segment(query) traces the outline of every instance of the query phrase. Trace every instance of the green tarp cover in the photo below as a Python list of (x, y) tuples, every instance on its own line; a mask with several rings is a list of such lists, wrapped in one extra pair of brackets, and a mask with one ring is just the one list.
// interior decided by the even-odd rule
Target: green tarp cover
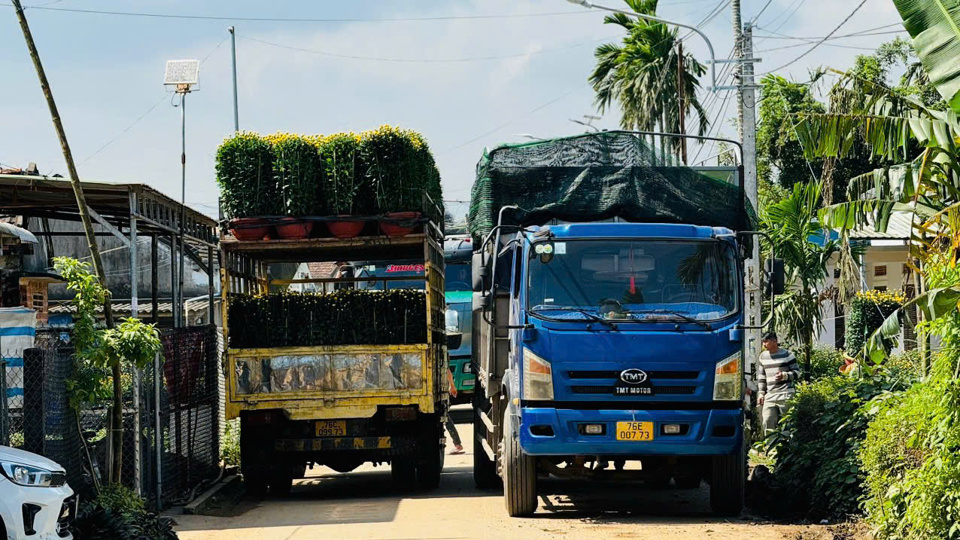
[(632, 222), (673, 223), (725, 227), (735, 231), (754, 230), (755, 216), (735, 176), (736, 185), (686, 167), (665, 165), (658, 154), (639, 134), (615, 131), (594, 133), (517, 145), (505, 145), (486, 152), (477, 166), (477, 178), (472, 189), (468, 218), (470, 232), (476, 239), (483, 238), (496, 224), (502, 206), (517, 205), (521, 210), (505, 212), (504, 223), (527, 226), (545, 223), (553, 219), (574, 222), (598, 221), (616, 217)]

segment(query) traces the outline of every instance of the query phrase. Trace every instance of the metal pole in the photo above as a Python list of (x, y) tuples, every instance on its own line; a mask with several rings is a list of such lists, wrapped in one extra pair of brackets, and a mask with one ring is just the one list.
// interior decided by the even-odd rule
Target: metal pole
[(215, 308), (214, 285), (214, 250), (212, 246), (207, 246), (208, 262), (208, 296), (209, 300), (208, 313), (208, 324), (211, 325), (215, 324), (214, 310)]
[[(136, 193), (130, 193), (129, 198), (130, 211), (129, 228), (130, 246), (129, 250), (130, 270), (130, 294), (131, 318), (138, 318), (138, 277), (139, 266), (138, 262), (137, 213), (137, 198)], [(142, 485), (141, 480), (142, 472), (140, 426), (140, 370), (134, 365), (132, 368), (133, 450), (134, 469), (133, 486), (134, 490), (138, 495), (142, 495)]]
[[(754, 80), (754, 70), (752, 46), (752, 27), (750, 22), (744, 26), (743, 39), (744, 57), (740, 90), (741, 101), (743, 108), (743, 157), (744, 187), (748, 199), (753, 208), (757, 209), (758, 197), (756, 142), (756, 102)], [(762, 296), (760, 284), (759, 242), (754, 242), (751, 256), (747, 263), (747, 279), (746, 292), (748, 296), (747, 326), (757, 326), (761, 324), (762, 314)], [(752, 360), (750, 368), (755, 368), (755, 363), (760, 346), (759, 330), (747, 330), (745, 343)]]
[(231, 47), (232, 69), (233, 97), (234, 121), (235, 132), (239, 130), (238, 99), (237, 68), (236, 43), (235, 27), (231, 25), (228, 29), (231, 36)]
[[(678, 64), (677, 77), (679, 112), (679, 133), (686, 134), (685, 114), (686, 104), (684, 72), (684, 61), (683, 44), (681, 40), (678, 43)], [(680, 150), (681, 164), (687, 165), (687, 145), (685, 137), (680, 137)]]
[(179, 327), (179, 318), (178, 311), (176, 307), (176, 303), (178, 284), (177, 269), (178, 271), (177, 258), (177, 243), (175, 234), (171, 234), (169, 239), (170, 244), (171, 292), (171, 311), (173, 327)]
[(162, 376), (159, 352), (155, 357), (153, 365), (154, 373), (154, 397), (155, 447), (156, 500), (156, 506), (158, 512), (162, 510), (162, 497), (163, 493), (162, 484), (162, 464), (163, 432), (161, 422), (160, 406), (161, 406), (161, 387)]
[(151, 294), (152, 316), (152, 321), (155, 325), (159, 322), (158, 305), (159, 276), (158, 273), (159, 268), (158, 259), (158, 246), (159, 242), (156, 234), (151, 236)]
[[(183, 307), (183, 297), (185, 255), (184, 239), (185, 231), (185, 189), (186, 179), (185, 156), (185, 104), (186, 92), (183, 92), (181, 100), (181, 120), (182, 152), (181, 156), (182, 174), (182, 192), (179, 230), (180, 234), (180, 243), (179, 277), (178, 296), (174, 308), (178, 313), (182, 313)], [(177, 317), (181, 326), (187, 326), (181, 315)]]

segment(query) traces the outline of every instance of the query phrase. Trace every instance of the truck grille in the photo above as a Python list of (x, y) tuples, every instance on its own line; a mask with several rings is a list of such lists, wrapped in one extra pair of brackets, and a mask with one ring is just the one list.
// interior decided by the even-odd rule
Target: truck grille
[(591, 400), (599, 399), (617, 401), (645, 402), (660, 401), (671, 398), (679, 398), (685, 401), (712, 397), (706, 390), (709, 373), (695, 370), (643, 370), (648, 374), (654, 395), (646, 396), (615, 395), (615, 386), (619, 381), (622, 370), (607, 370), (566, 370), (564, 380), (568, 396), (578, 396)]
[[(663, 386), (653, 385), (654, 393), (659, 396), (668, 395), (693, 395), (696, 391), (696, 386)], [(597, 386), (575, 385), (570, 387), (573, 394), (599, 394), (608, 396), (614, 394), (614, 386)]]

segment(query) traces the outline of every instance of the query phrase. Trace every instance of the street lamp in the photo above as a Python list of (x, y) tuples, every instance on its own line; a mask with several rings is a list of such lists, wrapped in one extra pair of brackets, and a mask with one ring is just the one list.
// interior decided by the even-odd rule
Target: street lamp
[[(198, 85), (199, 68), (200, 62), (196, 60), (169, 60), (166, 64), (164, 85), (174, 87), (174, 91), (181, 96), (179, 106), (181, 110), (181, 161), (182, 179), (181, 208), (179, 224), (179, 251), (180, 257), (178, 283), (171, 283), (173, 289), (174, 319), (175, 326), (182, 326), (182, 318), (179, 314), (182, 307), (178, 307), (182, 298), (184, 268), (185, 202), (185, 185), (186, 181), (185, 172), (185, 96), (192, 91), (192, 87)], [(171, 265), (173, 265), (173, 247), (171, 243)]]
[(634, 17), (638, 19), (647, 20), (676, 26), (689, 29), (702, 37), (708, 48), (710, 56), (709, 65), (710, 63), (712, 85), (707, 89), (714, 91), (721, 89), (717, 86), (716, 69), (716, 64), (730, 62), (725, 60), (717, 61), (712, 43), (707, 37), (699, 28), (683, 23), (672, 21), (654, 16), (594, 4), (586, 0), (568, 0), (568, 2), (582, 6), (588, 9), (594, 8), (620, 14)]

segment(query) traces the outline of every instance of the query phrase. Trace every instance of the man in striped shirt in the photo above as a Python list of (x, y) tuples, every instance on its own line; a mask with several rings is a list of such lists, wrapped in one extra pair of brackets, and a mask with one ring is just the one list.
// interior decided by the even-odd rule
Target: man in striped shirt
[(775, 333), (771, 332), (763, 337), (762, 343), (765, 350), (759, 355), (759, 371), (757, 380), (758, 388), (758, 405), (762, 405), (762, 422), (764, 430), (768, 434), (776, 428), (780, 420), (788, 409), (788, 403), (795, 393), (795, 385), (800, 375), (800, 368), (794, 355), (789, 351), (779, 347), (778, 338)]

